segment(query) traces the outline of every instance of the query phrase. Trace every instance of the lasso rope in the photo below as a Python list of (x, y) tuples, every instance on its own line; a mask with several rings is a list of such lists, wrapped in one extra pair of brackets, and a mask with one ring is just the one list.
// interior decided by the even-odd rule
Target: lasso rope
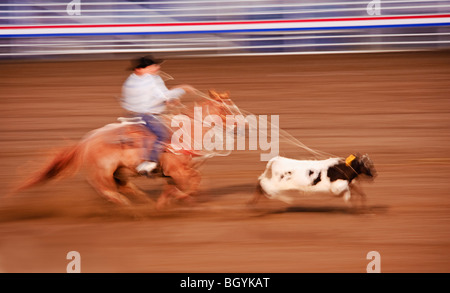
[[(280, 128), (279, 129), (279, 136), (289, 143), (306, 151), (312, 154), (316, 157), (322, 158), (331, 157), (337, 157), (337, 156), (330, 153), (325, 152), (317, 150), (315, 150), (307, 146), (296, 138), (286, 131)], [(200, 91), (196, 90), (195, 91), (195, 92), (198, 96), (216, 103), (220, 103), (211, 98), (207, 95)], [(233, 103), (235, 108), (239, 111), (239, 114), (243, 114), (256, 116), (256, 115), (246, 110), (241, 109), (238, 107)], [(271, 121), (270, 123), (266, 118), (265, 122), (270, 124), (272, 126), (277, 126), (278, 128), (278, 125), (274, 125)], [(228, 108), (230, 111), (230, 108), (225, 104)]]
[[(232, 151), (230, 150), (219, 151), (215, 150), (207, 150), (201, 149), (203, 150), (188, 150), (193, 154), (197, 155), (201, 158), (206, 159), (216, 156), (226, 156), (230, 155)], [(195, 145), (197, 141), (195, 139), (191, 134), (184, 131), (184, 128), (181, 128), (183, 139), (189, 139)], [(203, 121), (198, 119), (194, 114), (193, 117), (186, 115), (188, 117), (192, 120), (194, 124), (197, 122), (203, 125)], [(202, 97), (207, 97), (207, 99), (211, 101), (222, 105), (223, 103), (218, 102), (212, 99), (205, 95), (201, 92), (195, 89), (195, 93), (200, 93)], [(173, 144), (169, 143), (165, 146), (169, 146), (168, 150), (175, 154), (181, 155), (183, 153), (177, 152), (177, 150), (170, 147)], [(164, 117), (168, 120), (172, 120), (169, 118), (174, 116), (174, 114), (165, 114)], [(171, 127), (166, 124), (164, 125), (170, 130), (168, 131), (172, 131)], [(207, 109), (207, 116), (210, 114), (208, 106)], [(202, 143), (203, 137), (202, 135), (201, 141)], [(216, 138), (222, 136), (215, 136)]]

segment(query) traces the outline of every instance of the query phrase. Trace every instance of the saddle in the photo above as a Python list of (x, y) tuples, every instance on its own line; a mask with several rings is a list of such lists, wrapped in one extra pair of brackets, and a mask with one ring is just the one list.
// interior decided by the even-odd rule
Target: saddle
[[(193, 157), (201, 156), (204, 155), (199, 152), (192, 149), (191, 150), (181, 149), (180, 149), (176, 147), (170, 143), (167, 143), (164, 152), (167, 152), (172, 153), (178, 155), (189, 155)], [(141, 117), (120, 117), (116, 119), (123, 125), (144, 125), (146, 124), (144, 120), (143, 121)], [(131, 146), (135, 145), (134, 144), (134, 139), (128, 137), (125, 134), (121, 135), (118, 142), (119, 142), (124, 145)]]

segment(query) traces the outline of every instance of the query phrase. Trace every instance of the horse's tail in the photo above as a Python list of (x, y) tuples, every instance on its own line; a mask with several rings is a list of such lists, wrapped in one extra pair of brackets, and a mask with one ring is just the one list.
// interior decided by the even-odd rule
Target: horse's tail
[(42, 169), (38, 171), (30, 177), (23, 183), (18, 187), (17, 187), (15, 191), (20, 191), (32, 187), (36, 185), (43, 184), (50, 180), (55, 179), (64, 175), (67, 176), (75, 174), (79, 169), (83, 162), (82, 157), (84, 149), (84, 143), (78, 143), (62, 150), (47, 163)]

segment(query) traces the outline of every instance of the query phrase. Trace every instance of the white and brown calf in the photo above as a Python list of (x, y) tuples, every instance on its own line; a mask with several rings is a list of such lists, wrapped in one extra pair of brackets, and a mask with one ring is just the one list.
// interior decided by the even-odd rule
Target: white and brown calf
[(254, 197), (249, 203), (256, 203), (262, 194), (271, 199), (277, 199), (291, 204), (295, 197), (302, 193), (325, 193), (337, 196), (343, 196), (345, 202), (349, 202), (352, 197), (352, 192), (359, 194), (363, 203), (365, 202), (365, 195), (357, 183), (357, 179), (362, 175), (372, 178), (376, 177), (376, 173), (373, 164), (368, 155), (351, 155), (345, 159), (341, 158), (332, 158), (325, 160), (296, 160), (278, 156), (269, 161), (264, 172), (259, 178), (257, 189)]

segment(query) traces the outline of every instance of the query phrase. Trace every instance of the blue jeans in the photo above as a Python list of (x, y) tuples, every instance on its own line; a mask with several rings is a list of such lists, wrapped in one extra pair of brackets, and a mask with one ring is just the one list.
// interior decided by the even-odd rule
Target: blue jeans
[[(166, 141), (169, 139), (169, 132), (164, 123), (158, 116), (154, 115), (141, 114), (136, 116), (141, 118), (145, 123), (145, 127), (156, 136), (156, 140), (153, 145), (151, 151), (146, 154), (145, 159), (150, 161), (157, 162), (159, 161), (159, 157), (163, 150), (164, 150)], [(148, 145), (145, 145), (145, 148), (148, 149)]]

